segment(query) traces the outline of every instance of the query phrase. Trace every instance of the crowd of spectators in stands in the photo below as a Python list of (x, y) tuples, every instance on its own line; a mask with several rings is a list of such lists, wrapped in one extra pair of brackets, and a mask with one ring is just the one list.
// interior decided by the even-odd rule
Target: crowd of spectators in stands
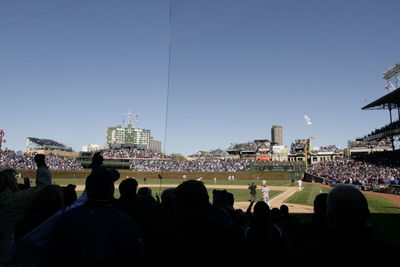
[(312, 152), (332, 152), (337, 153), (341, 151), (336, 145), (327, 145), (329, 146), (324, 146), (320, 147), (317, 149), (313, 148)]
[(266, 142), (260, 141), (251, 141), (251, 142), (239, 144), (231, 144), (229, 148), (228, 147), (228, 151), (231, 150), (250, 151), (258, 151), (258, 149), (268, 148), (269, 147)]
[(291, 144), (290, 151), (292, 153), (303, 152), (304, 150), (305, 145), (307, 144), (307, 140), (305, 139), (297, 139)]
[(247, 171), (254, 161), (249, 160), (237, 159), (215, 159), (199, 158), (195, 160), (152, 160), (132, 160), (130, 164), (130, 169), (134, 171), (161, 172), (159, 171), (176, 172), (228, 172)]
[(256, 170), (261, 171), (272, 170), (275, 168), (279, 168), (279, 169), (283, 168), (290, 171), (291, 170), (295, 171), (304, 170), (305, 167), (304, 162), (300, 161), (269, 161), (259, 160), (255, 162), (254, 166)]
[(393, 130), (398, 129), (400, 129), (400, 120), (398, 120), (393, 122), (389, 124), (388, 124), (381, 128), (377, 129), (376, 129), (366, 136), (370, 136), (382, 133)]
[(168, 158), (170, 157), (162, 153), (156, 152), (146, 149), (138, 150), (140, 149), (132, 148), (119, 148), (117, 149), (110, 149), (102, 150), (102, 154), (104, 158), (150, 158), (157, 159), (164, 158)]
[[(26, 169), (32, 169), (37, 168), (33, 159), (36, 153), (26, 153), (19, 151), (16, 152), (11, 150), (6, 150), (4, 151), (0, 151), (0, 168)], [(46, 158), (48, 167), (53, 170), (83, 170), (83, 168), (76, 158), (71, 158), (63, 157), (53, 154), (49, 154)]]
[(380, 185), (399, 184), (400, 178), (400, 167), (395, 168), (379, 166), (368, 163), (345, 158), (341, 158), (330, 161), (319, 162), (312, 165), (307, 168), (308, 173), (321, 177), (328, 178), (329, 181), (337, 183), (343, 183), (356, 185), (360, 186), (364, 190), (371, 190), (375, 186)]
[(224, 157), (228, 155), (228, 154), (225, 150), (218, 148), (219, 149), (215, 149), (208, 151), (200, 151), (195, 155), (193, 156), (202, 157)]
[[(271, 209), (265, 201), (251, 202), (246, 211), (234, 208), (234, 195), (226, 190), (213, 190), (211, 204), (207, 190), (202, 182), (194, 180), (185, 181), (175, 188), (166, 189), (161, 196), (154, 196), (150, 188), (142, 187), (138, 190), (138, 181), (129, 177), (119, 184), (120, 198), (114, 198), (114, 183), (119, 177), (118, 172), (103, 168), (100, 161), (92, 164), (92, 173), (87, 177), (83, 194), (78, 199), (72, 184), (65, 189), (47, 182), (38, 187), (28, 188), (17, 184), (14, 170), (0, 170), (0, 265), (9, 266), (201, 266), (213, 265), (218, 266), (318, 266), (340, 266), (346, 257), (345, 265), (360, 266), (366, 264), (374, 266), (389, 266), (396, 253), (386, 253), (385, 257), (366, 257), (364, 252), (394, 252), (393, 247), (375, 238), (368, 223), (370, 213), (366, 197), (352, 186), (338, 186), (328, 194), (320, 194), (314, 200), (314, 213), (311, 221), (301, 222), (290, 214), (288, 206), (284, 205)], [(338, 253), (327, 253), (332, 250), (338, 252), (350, 252), (352, 257)]]
[(357, 157), (357, 160), (384, 167), (399, 168), (400, 168), (400, 150), (395, 150), (397, 151), (390, 151), (376, 152), (365, 155), (361, 155)]
[(358, 147), (363, 148), (379, 148), (377, 147), (386, 148), (391, 148), (391, 142), (389, 138), (385, 138), (387, 139), (377, 140), (365, 141), (349, 141), (348, 144), (348, 148), (354, 148)]
[(66, 146), (56, 141), (50, 139), (36, 138), (32, 137), (28, 137), (29, 141), (36, 143), (37, 145), (44, 146), (53, 146), (64, 147)]

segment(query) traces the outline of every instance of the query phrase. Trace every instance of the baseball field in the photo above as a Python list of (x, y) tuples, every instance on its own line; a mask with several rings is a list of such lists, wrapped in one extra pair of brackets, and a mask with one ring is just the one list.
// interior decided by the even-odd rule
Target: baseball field
[[(290, 180), (268, 180), (267, 184), (270, 189), (270, 206), (273, 208), (278, 208), (283, 204), (287, 205), (291, 214), (301, 220), (307, 220), (311, 218), (313, 211), (313, 203), (315, 196), (321, 193), (328, 193), (331, 189), (331, 187), (317, 183), (303, 183), (301, 190), (296, 183), (292, 186)], [(370, 222), (375, 234), (389, 241), (393, 241), (400, 240), (400, 231), (398, 231), (398, 225), (400, 225), (400, 196), (388, 194), (368, 192), (363, 192), (368, 201), (371, 214)], [(201, 179), (207, 188), (210, 198), (212, 202), (212, 190), (216, 189), (220, 190), (225, 189), (234, 194), (235, 204), (235, 208), (245, 211), (249, 204), (250, 194), (248, 186), (253, 181), (257, 186), (257, 199), (262, 200), (261, 188), (262, 180), (234, 180), (220, 179), (215, 181)], [(161, 193), (164, 189), (174, 187), (181, 183), (186, 179), (148, 179), (136, 178), (140, 187), (148, 187), (152, 189), (153, 195)], [(83, 192), (84, 188), (85, 179), (65, 179), (59, 178), (52, 181), (60, 185), (77, 184), (76, 189), (79, 195)], [(122, 179), (115, 182), (115, 198), (119, 197), (118, 186)]]
[[(291, 213), (313, 213), (313, 202), (316, 195), (320, 193), (328, 193), (331, 188), (317, 183), (304, 183), (300, 191), (296, 183), (292, 186), (290, 180), (268, 180), (267, 185), (271, 190), (270, 194), (271, 206), (279, 208), (283, 204), (288, 205)], [(216, 189), (220, 190), (224, 189), (234, 194), (236, 208), (246, 209), (249, 203), (250, 196), (248, 188), (248, 185), (253, 182), (258, 186), (257, 191), (257, 199), (262, 200), (261, 189), (262, 180), (201, 180), (206, 186), (209, 192), (210, 198), (210, 202), (212, 197), (212, 190)], [(371, 213), (384, 214), (400, 214), (400, 196), (396, 195), (381, 194), (368, 192), (364, 192), (369, 204)], [(139, 187), (148, 187), (152, 189), (154, 195), (161, 192), (166, 188), (175, 187), (185, 180), (183, 179), (146, 179), (138, 178)], [(78, 185), (76, 189), (79, 195), (84, 189), (85, 179), (54, 179), (54, 183), (61, 185), (73, 184)], [(118, 185), (123, 180), (121, 179), (116, 182), (115, 197), (119, 197)]]

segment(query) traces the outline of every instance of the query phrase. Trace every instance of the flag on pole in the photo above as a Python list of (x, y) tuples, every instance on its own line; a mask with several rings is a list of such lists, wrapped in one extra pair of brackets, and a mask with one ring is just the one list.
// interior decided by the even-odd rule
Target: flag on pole
[(311, 125), (312, 123), (308, 115), (304, 115), (305, 123), (307, 125)]

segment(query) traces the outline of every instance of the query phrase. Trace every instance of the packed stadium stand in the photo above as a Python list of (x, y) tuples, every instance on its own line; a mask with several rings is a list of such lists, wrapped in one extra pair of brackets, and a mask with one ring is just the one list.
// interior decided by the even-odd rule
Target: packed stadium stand
[[(0, 151), (0, 169), (10, 168), (15, 169), (36, 169), (36, 165), (33, 159), (36, 153), (29, 153), (18, 151), (17, 152), (10, 150), (6, 150), (4, 151)], [(46, 155), (46, 163), (49, 168), (53, 170), (83, 170), (82, 166), (76, 158), (67, 157), (63, 157), (55, 154), (51, 154)]]
[(342, 150), (335, 145), (327, 145), (329, 146), (314, 147), (312, 148), (312, 152), (339, 152)]
[(229, 154), (237, 152), (251, 152), (255, 153), (263, 151), (263, 149), (269, 149), (271, 146), (272, 145), (270, 141), (266, 139), (264, 140), (255, 140), (250, 142), (237, 144), (231, 144), (227, 151)]
[(248, 171), (250, 167), (254, 162), (250, 160), (238, 159), (217, 159), (199, 158), (199, 159), (183, 161), (184, 160), (132, 160), (130, 164), (130, 169), (134, 171), (146, 171), (153, 172), (158, 171), (181, 172), (227, 172)]
[(228, 156), (229, 155), (226, 150), (225, 150), (218, 148), (219, 149), (215, 149), (208, 151), (199, 151), (195, 154), (189, 156), (189, 158), (204, 157), (210, 157), (223, 158)]
[(362, 190), (375, 191), (388, 191), (391, 184), (392, 185), (398, 185), (400, 180), (400, 167), (389, 167), (385, 165), (377, 165), (362, 161), (344, 158), (329, 161), (316, 163), (308, 167), (306, 171), (311, 174), (320, 177), (326, 178), (328, 183), (340, 183), (358, 185)]
[(27, 149), (32, 150), (52, 150), (63, 151), (67, 151), (71, 152), (73, 148), (69, 147), (68, 147), (63, 144), (53, 140), (40, 138), (28, 137), (27, 140)]
[[(378, 99), (362, 107), (362, 110), (388, 110), (390, 123), (372, 131), (362, 138), (358, 138), (354, 141), (348, 141), (348, 148), (349, 158), (339, 158), (325, 162), (320, 162), (308, 167), (306, 173), (320, 177), (325, 178), (328, 183), (339, 183), (352, 184), (358, 186), (363, 190), (367, 190), (399, 194), (400, 172), (400, 152), (399, 148), (400, 134), (400, 88), (398, 87), (400, 79), (400, 65), (398, 62), (384, 73), (384, 79), (388, 81), (388, 87), (391, 91)], [(393, 119), (392, 110), (397, 111), (397, 120)]]
[(25, 152), (30, 153), (37, 153), (47, 155), (57, 155), (61, 157), (77, 158), (79, 154), (79, 153), (73, 151), (72, 148), (65, 145), (59, 142), (49, 139), (42, 138), (28, 137), (26, 143), (26, 147)]
[[(383, 128), (376, 129), (369, 134), (364, 137), (364, 141), (371, 141), (375, 140), (377, 141), (388, 138), (391, 140), (392, 150), (395, 150), (396, 146), (399, 142), (400, 130), (400, 88), (397, 89), (370, 103), (362, 108), (362, 110), (388, 110), (390, 123), (382, 127)], [(397, 110), (397, 120), (393, 120), (392, 110)]]
[(290, 149), (290, 153), (304, 153), (304, 151), (306, 147), (308, 144), (308, 140), (304, 139), (297, 139), (291, 144)]

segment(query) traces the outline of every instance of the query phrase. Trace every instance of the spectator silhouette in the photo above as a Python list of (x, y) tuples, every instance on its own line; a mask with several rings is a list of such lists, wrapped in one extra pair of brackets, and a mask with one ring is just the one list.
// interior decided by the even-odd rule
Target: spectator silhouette
[(175, 188), (166, 188), (161, 195), (161, 204), (148, 220), (145, 236), (145, 258), (146, 266), (168, 266), (172, 265), (171, 255), (178, 253), (171, 244), (175, 237), (174, 225), (174, 208)]
[(153, 215), (156, 210), (157, 206), (157, 202), (155, 198), (153, 197), (151, 189), (147, 187), (143, 187), (138, 190), (137, 197), (136, 214), (137, 212), (137, 222), (141, 227), (142, 231), (146, 231), (146, 227), (149, 219)]
[(225, 190), (218, 190), (214, 189), (212, 192), (213, 196), (213, 205), (217, 206), (224, 209), (227, 208), (228, 204), (228, 192)]
[(64, 207), (64, 203), (63, 192), (61, 187), (57, 185), (48, 185), (43, 187), (34, 194), (27, 207), (24, 213), (24, 216), (21, 222), (17, 225), (16, 232), (16, 240), (35, 228), (58, 211)]
[[(370, 214), (367, 201), (364, 195), (352, 185), (340, 185), (333, 188), (327, 197), (327, 214), (329, 229), (329, 235), (325, 239), (299, 249), (293, 259), (298, 260), (292, 264), (298, 266), (305, 264), (308, 266), (320, 266), (321, 262), (326, 266), (339, 266), (345, 264), (347, 266), (389, 266), (395, 262), (393, 253), (386, 253), (383, 257), (376, 255), (371, 255), (367, 253), (379, 251), (394, 251), (394, 248), (383, 242), (375, 238), (367, 224)], [(326, 252), (328, 248), (334, 253), (326, 261)], [(313, 259), (304, 256), (308, 253), (312, 253)]]
[(132, 219), (137, 220), (137, 196), (136, 191), (138, 186), (138, 182), (135, 179), (131, 178), (127, 178), (120, 183), (119, 187), (120, 197), (116, 202), (116, 207), (121, 211), (132, 218)]
[(294, 242), (295, 234), (297, 232), (299, 225), (300, 225), (298, 220), (289, 214), (289, 208), (288, 206), (283, 204), (280, 208), (282, 220), (287, 227), (286, 231), (288, 236), (288, 240), (290, 243), (291, 246)]
[(212, 258), (213, 265), (230, 265), (237, 264), (237, 260), (231, 255), (237, 255), (236, 246), (237, 240), (233, 232), (232, 222), (227, 213), (213, 206), (209, 202), (209, 196), (207, 190), (202, 182), (193, 180), (182, 182), (175, 190), (175, 203), (174, 207), (175, 213), (174, 238), (171, 242), (171, 246), (177, 252), (169, 264), (175, 266), (187, 266), (193, 263), (195, 259), (195, 266), (207, 266)]
[(41, 154), (36, 154), (34, 158), (34, 162), (35, 161), (37, 166), (36, 177), (36, 186), (38, 187), (42, 187), (44, 186), (52, 183), (52, 175), (49, 169), (46, 164), (45, 159), (45, 155)]
[(66, 186), (64, 186), (62, 187), (64, 200), (64, 206), (69, 206), (73, 204), (77, 199), (77, 194), (75, 190), (76, 189), (76, 185), (70, 184)]
[(95, 154), (93, 155), (91, 164), (88, 166), (93, 170), (99, 168), (101, 168), (103, 164), (104, 159), (100, 152), (95, 152), (97, 153), (93, 153)]
[(297, 231), (294, 243), (294, 247), (300, 247), (305, 245), (310, 244), (323, 239), (328, 235), (328, 230), (329, 230), (327, 218), (327, 199), (328, 193), (321, 193), (315, 197), (314, 204), (314, 211), (313, 216), (311, 220), (303, 223)]
[[(268, 204), (263, 201), (258, 201), (254, 206), (254, 212), (250, 226), (245, 230), (246, 253), (246, 261), (248, 266), (258, 266), (266, 264), (266, 258), (268, 258), (268, 264), (283, 264), (288, 252), (287, 244), (277, 227), (274, 226), (270, 218), (271, 212)], [(257, 255), (262, 255), (266, 257), (260, 257)]]
[[(24, 190), (20, 190), (16, 179), (16, 172), (12, 169), (7, 169), (0, 172), (0, 264), (10, 263), (11, 259), (13, 245), (15, 241), (14, 238), (15, 224), (22, 218), (28, 202), (37, 190), (36, 188), (32, 188)], [(49, 179), (40, 180), (43, 176), (39, 176), (38, 183), (45, 186)]]
[(132, 219), (118, 210), (114, 208), (111, 204), (113, 200), (115, 176), (109, 171), (100, 168), (92, 172), (86, 179), (86, 187), (88, 199), (85, 204), (70, 210), (59, 217), (53, 229), (52, 234), (45, 250), (45, 265), (50, 266), (139, 266), (142, 264), (142, 251), (140, 238), (137, 227)]

